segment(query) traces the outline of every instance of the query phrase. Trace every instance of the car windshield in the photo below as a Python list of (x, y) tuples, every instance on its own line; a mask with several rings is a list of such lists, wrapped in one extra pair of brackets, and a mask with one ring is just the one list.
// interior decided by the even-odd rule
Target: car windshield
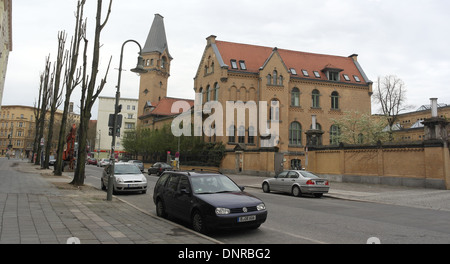
[(141, 174), (141, 172), (137, 166), (135, 165), (129, 164), (115, 164), (114, 174)]
[(224, 175), (207, 175), (201, 176), (191, 177), (192, 184), (194, 193), (199, 194), (224, 193), (225, 192), (239, 192), (242, 190), (230, 179)]
[(305, 171), (301, 171), (300, 173), (301, 173), (303, 177), (308, 178), (313, 178), (311, 179), (319, 178), (319, 177), (309, 172)]

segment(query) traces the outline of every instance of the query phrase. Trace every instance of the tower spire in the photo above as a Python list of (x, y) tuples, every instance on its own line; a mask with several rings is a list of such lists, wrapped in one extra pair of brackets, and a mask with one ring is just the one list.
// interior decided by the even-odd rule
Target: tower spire
[(166, 51), (170, 59), (172, 59), (169, 52), (168, 47), (165, 29), (164, 22), (164, 17), (159, 14), (155, 14), (155, 16), (149, 33), (144, 47), (141, 53), (146, 53), (157, 52), (161, 54)]

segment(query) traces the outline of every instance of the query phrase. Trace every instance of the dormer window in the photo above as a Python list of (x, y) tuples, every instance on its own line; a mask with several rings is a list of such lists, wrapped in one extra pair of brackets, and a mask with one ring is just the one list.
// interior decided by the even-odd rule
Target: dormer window
[(309, 77), (309, 74), (307, 70), (302, 70), (302, 72), (305, 77)]
[(246, 61), (240, 60), (239, 63), (241, 70), (247, 70), (245, 62)]
[(319, 72), (317, 71), (313, 71), (314, 74), (316, 78), (320, 78), (321, 77)]
[(328, 74), (328, 80), (333, 81), (339, 81), (339, 73), (337, 72), (329, 71)]
[(343, 70), (343, 69), (338, 68), (333, 65), (329, 64), (325, 66), (325, 68), (321, 71), (324, 72), (327, 77), (329, 81), (340, 81), (340, 72), (344, 71)]
[(350, 81), (350, 79), (348, 75), (347, 74), (343, 74), (343, 76), (346, 81)]
[(361, 82), (358, 76), (355, 75), (353, 76), (356, 82)]
[(231, 61), (231, 65), (232, 69), (238, 69), (237, 62), (236, 60), (231, 60), (230, 63)]
[(297, 75), (297, 73), (295, 69), (293, 68), (290, 69), (290, 70), (293, 75)]

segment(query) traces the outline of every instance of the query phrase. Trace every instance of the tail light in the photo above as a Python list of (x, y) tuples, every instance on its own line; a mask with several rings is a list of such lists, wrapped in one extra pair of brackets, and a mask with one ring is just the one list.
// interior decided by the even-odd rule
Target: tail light
[(329, 185), (329, 181), (325, 181), (325, 185), (328, 186)]
[(315, 184), (314, 181), (310, 180), (309, 180), (305, 183), (308, 185), (314, 185)]

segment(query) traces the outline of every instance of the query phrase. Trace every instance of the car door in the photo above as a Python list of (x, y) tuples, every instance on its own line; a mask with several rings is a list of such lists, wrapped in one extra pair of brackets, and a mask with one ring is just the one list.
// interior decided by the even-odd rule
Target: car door
[(190, 219), (190, 215), (192, 195), (192, 188), (191, 188), (189, 180), (187, 176), (182, 175), (180, 178), (177, 190), (174, 194), (173, 201), (173, 208), (177, 213), (179, 218), (189, 221)]
[(293, 185), (298, 181), (299, 177), (299, 176), (298, 172), (294, 171), (289, 171), (289, 172), (285, 181), (284, 188), (285, 192), (289, 192), (289, 194), (292, 190)]
[(175, 196), (177, 192), (180, 179), (180, 175), (178, 174), (171, 174), (169, 179), (168, 180), (163, 196), (166, 212), (169, 214), (178, 215), (178, 213), (175, 208), (176, 201), (175, 200)]
[(274, 191), (283, 191), (283, 184), (287, 176), (288, 171), (283, 171), (274, 178), (275, 179), (271, 181), (270, 189)]

